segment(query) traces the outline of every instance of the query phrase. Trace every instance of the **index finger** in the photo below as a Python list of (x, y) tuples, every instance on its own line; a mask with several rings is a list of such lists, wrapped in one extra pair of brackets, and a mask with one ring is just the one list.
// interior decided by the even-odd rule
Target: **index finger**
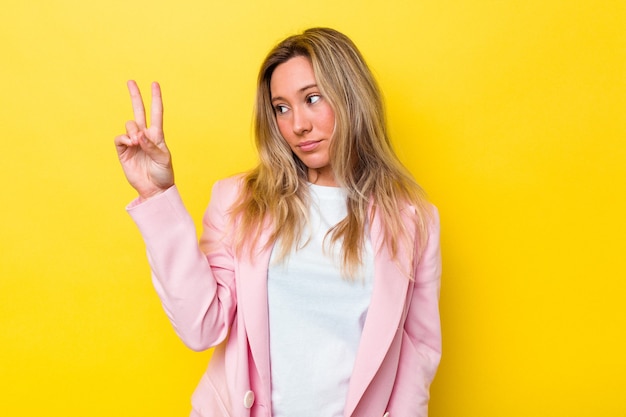
[(146, 125), (145, 111), (142, 97), (139, 88), (134, 80), (128, 80), (127, 85), (130, 95), (133, 109), (134, 117), (136, 123), (140, 129), (145, 129)]
[(150, 122), (151, 126), (155, 126), (158, 130), (162, 132), (163, 128), (163, 105), (161, 91), (160, 86), (157, 82), (153, 82), (151, 94), (152, 94), (151, 113), (151, 120)]

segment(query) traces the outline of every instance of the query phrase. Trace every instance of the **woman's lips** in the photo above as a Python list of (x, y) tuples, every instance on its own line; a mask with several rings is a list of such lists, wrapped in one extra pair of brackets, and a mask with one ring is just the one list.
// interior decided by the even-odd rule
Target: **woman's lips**
[(299, 144), (298, 146), (301, 150), (305, 152), (309, 152), (315, 150), (321, 142), (321, 140), (317, 140), (319, 141), (306, 141)]

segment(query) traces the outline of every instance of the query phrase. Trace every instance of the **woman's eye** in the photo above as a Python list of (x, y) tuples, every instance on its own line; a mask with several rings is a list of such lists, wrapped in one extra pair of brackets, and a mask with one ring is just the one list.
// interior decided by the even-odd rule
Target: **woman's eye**
[(287, 107), (283, 105), (276, 105), (275, 108), (275, 112), (278, 114), (282, 114), (286, 112), (287, 111)]
[(311, 95), (307, 97), (309, 104), (313, 104), (317, 102), (321, 99), (321, 96), (319, 95)]

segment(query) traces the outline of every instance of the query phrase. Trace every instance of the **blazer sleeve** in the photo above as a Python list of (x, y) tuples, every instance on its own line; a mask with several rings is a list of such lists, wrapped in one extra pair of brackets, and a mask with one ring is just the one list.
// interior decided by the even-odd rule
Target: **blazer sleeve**
[(429, 234), (427, 244), (415, 268), (413, 288), (409, 302), (407, 315), (405, 323), (398, 370), (388, 409), (391, 416), (424, 417), (428, 416), (428, 408), (430, 385), (433, 380), (441, 358), (441, 334), (439, 310), (440, 279), (441, 275), (440, 233), (439, 218), (436, 208), (433, 207), (433, 219), (429, 226)]
[(177, 334), (188, 347), (198, 351), (207, 349), (220, 343), (226, 338), (235, 315), (237, 301), (235, 285), (234, 262), (227, 231), (228, 220), (227, 209), (230, 203), (224, 194), (233, 194), (221, 191), (222, 183), (218, 182), (214, 187), (210, 203), (204, 217), (204, 229), (202, 239), (202, 249), (198, 242), (195, 226), (181, 199), (176, 186), (153, 198), (141, 203), (130, 203), (128, 211), (137, 225), (145, 241), (154, 286), (161, 300), (163, 307)]

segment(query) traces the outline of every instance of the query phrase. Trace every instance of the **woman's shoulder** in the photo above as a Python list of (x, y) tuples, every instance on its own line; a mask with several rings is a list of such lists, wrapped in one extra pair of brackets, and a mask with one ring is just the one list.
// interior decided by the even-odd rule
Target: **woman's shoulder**
[(405, 202), (401, 209), (401, 212), (412, 217), (414, 216), (418, 216), (428, 220), (430, 222), (439, 223), (439, 210), (435, 204), (428, 200), (425, 200), (418, 203), (412, 202)]
[(238, 174), (218, 180), (213, 186), (212, 195), (211, 199), (217, 198), (221, 200), (231, 202), (237, 199), (244, 185), (245, 178), (245, 174)]

